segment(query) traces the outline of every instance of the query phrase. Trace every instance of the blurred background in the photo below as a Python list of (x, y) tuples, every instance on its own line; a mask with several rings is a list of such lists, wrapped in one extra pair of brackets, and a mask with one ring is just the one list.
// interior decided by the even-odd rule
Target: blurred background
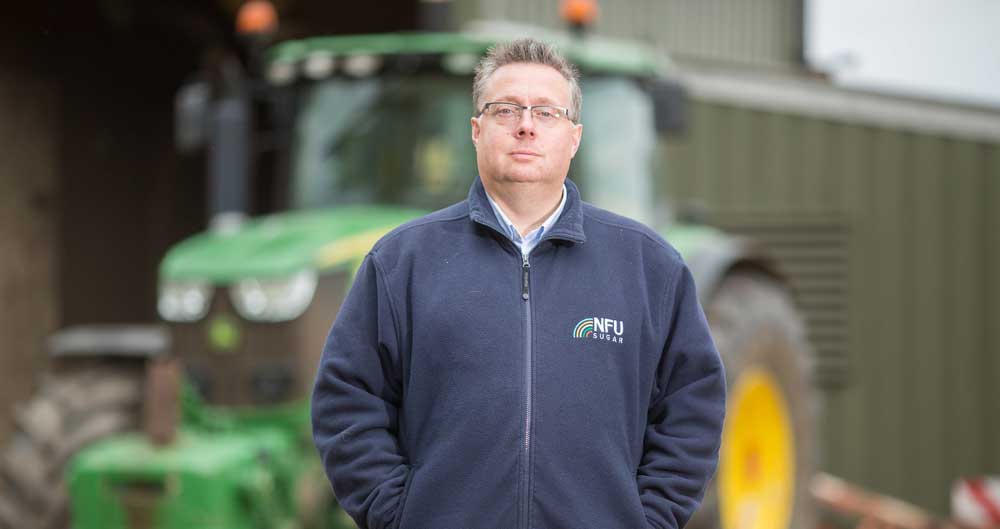
[[(809, 381), (820, 405), (813, 408), (816, 468), (947, 517), (952, 512), (952, 487), (958, 477), (1000, 474), (1000, 136), (1000, 4), (987, 0), (926, 1), (736, 0), (602, 0), (586, 34), (631, 40), (655, 50), (683, 102), (682, 125), (657, 141), (656, 173), (650, 188), (656, 203), (648, 218), (699, 222), (758, 242), (779, 266), (804, 323), (814, 357)], [(175, 101), (182, 86), (233, 56), (247, 64), (256, 48), (233, 30), (241, 0), (82, 0), (75, 2), (9, 2), (0, 21), (0, 438), (10, 441), (19, 405), (29, 401), (51, 366), (49, 336), (76, 324), (157, 323), (158, 267), (170, 247), (208, 227), (213, 211), (207, 154), (178, 151)], [(560, 2), (528, 0), (389, 1), (345, 4), (315, 0), (273, 1), (280, 23), (268, 38), (273, 43), (313, 36), (458, 29), (474, 23), (516, 28), (515, 23), (565, 30)], [(246, 212), (253, 216), (283, 210), (281, 175), (267, 169), (278, 155), (264, 152), (246, 195)]]

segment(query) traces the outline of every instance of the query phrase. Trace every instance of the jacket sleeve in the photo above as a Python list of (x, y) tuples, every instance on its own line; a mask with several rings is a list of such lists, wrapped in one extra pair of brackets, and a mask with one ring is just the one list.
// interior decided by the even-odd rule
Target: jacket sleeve
[(385, 283), (374, 256), (370, 253), (359, 268), (354, 283), (342, 305), (325, 344), (314, 388), (311, 405), (313, 438), (339, 503), (361, 529), (385, 529), (399, 525), (394, 522), (410, 467), (400, 447), (398, 421), (402, 391), (399, 346), (395, 317)]
[(678, 529), (684, 526), (701, 502), (707, 483), (713, 475), (717, 465), (725, 407), (726, 382), (722, 362), (711, 337), (706, 319), (697, 299), (693, 278), (685, 264), (676, 274), (664, 298), (665, 314), (669, 319), (668, 334), (657, 370), (645, 432), (643, 454), (637, 475), (640, 497), (650, 526), (657, 529)]

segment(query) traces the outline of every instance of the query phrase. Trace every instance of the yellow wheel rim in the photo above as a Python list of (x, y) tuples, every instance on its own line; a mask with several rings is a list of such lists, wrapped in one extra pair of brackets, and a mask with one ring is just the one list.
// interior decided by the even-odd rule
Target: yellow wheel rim
[(723, 435), (718, 480), (719, 506), (723, 529), (787, 529), (790, 520), (794, 490), (794, 441), (787, 404), (774, 377), (762, 368), (749, 368), (739, 378), (731, 391)]

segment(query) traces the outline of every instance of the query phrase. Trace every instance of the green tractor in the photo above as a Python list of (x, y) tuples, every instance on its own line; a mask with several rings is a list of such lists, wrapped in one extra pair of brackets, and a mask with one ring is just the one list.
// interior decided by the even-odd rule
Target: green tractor
[[(178, 97), (178, 132), (183, 146), (207, 146), (213, 208), (212, 227), (171, 248), (160, 266), (158, 308), (164, 324), (154, 327), (68, 329), (52, 339), (57, 370), (48, 375), (36, 397), (20, 409), (15, 436), (0, 457), (0, 528), (9, 529), (251, 529), (350, 528), (354, 523), (337, 507), (309, 437), (309, 395), (324, 340), (360, 261), (380, 235), (407, 220), (464, 198), (477, 170), (469, 132), (472, 68), (489, 46), (505, 36), (482, 30), (462, 33), (406, 33), (316, 38), (281, 43), (268, 49), (249, 75), (229, 62), (214, 80), (184, 86)], [(585, 139), (569, 174), (588, 201), (655, 226), (688, 260), (729, 375), (729, 410), (719, 472), (692, 526), (755, 529), (803, 528), (813, 525), (806, 484), (814, 469), (813, 402), (808, 382), (810, 356), (802, 325), (774, 263), (749, 242), (704, 226), (673, 222), (665, 205), (654, 203), (657, 159), (671, 134), (684, 126), (685, 98), (668, 62), (640, 44), (578, 35), (541, 35), (560, 46), (583, 73)], [(251, 169), (260, 164), (260, 144), (272, 147), (275, 213), (246, 219)]]

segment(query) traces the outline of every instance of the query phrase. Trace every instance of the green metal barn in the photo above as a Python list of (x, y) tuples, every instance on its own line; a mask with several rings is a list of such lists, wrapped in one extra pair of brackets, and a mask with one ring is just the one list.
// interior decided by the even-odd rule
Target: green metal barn
[(821, 416), (824, 470), (946, 514), (951, 481), (958, 476), (1000, 471), (1000, 431), (995, 423), (1000, 414), (1000, 359), (1000, 284), (995, 273), (1000, 263), (1000, 113), (884, 97), (835, 89), (821, 82), (716, 74), (689, 74), (688, 79), (694, 98), (691, 133), (666, 145), (664, 191), (682, 211), (696, 203), (709, 222), (763, 240), (778, 255), (792, 283), (818, 355), (817, 384), (822, 388), (825, 407)]

